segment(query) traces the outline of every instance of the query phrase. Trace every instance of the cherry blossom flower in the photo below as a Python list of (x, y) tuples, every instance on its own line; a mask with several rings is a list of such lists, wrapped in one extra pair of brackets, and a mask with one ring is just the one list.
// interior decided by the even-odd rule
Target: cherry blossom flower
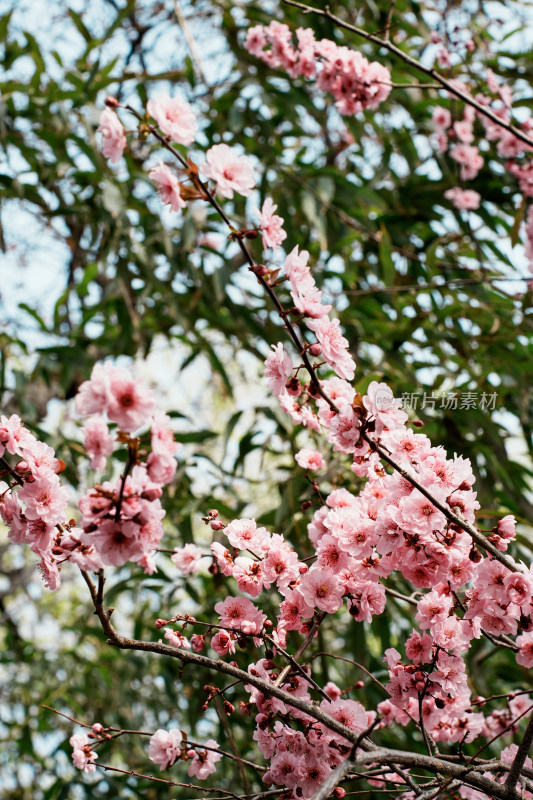
[(240, 597), (227, 597), (224, 601), (220, 602), (215, 605), (215, 610), (220, 616), (220, 623), (222, 626), (242, 631), (244, 633), (251, 633), (256, 634), (261, 632), (266, 615), (254, 606), (254, 605), (248, 598)]
[(110, 372), (109, 381), (109, 400), (107, 408), (107, 412), (109, 419), (117, 423), (123, 431), (130, 433), (147, 423), (155, 409), (155, 397), (153, 392), (144, 388), (124, 370), (116, 368)]
[(303, 448), (295, 455), (295, 459), (299, 466), (305, 469), (315, 470), (323, 468), (325, 464), (323, 457), (319, 451), (308, 448)]
[(206, 152), (206, 162), (200, 165), (200, 169), (205, 176), (216, 182), (216, 191), (223, 196), (230, 199), (234, 197), (234, 192), (246, 196), (250, 195), (255, 185), (252, 164), (246, 156), (237, 156), (227, 144), (216, 144)]
[(286, 352), (282, 343), (280, 341), (276, 346), (272, 345), (273, 352), (269, 353), (265, 362), (265, 375), (267, 379), (268, 388), (275, 394), (279, 396), (286, 390), (286, 384), (290, 377), (293, 370), (293, 365), (290, 357)]
[(284, 219), (275, 213), (278, 207), (269, 196), (264, 201), (261, 211), (257, 208), (255, 212), (259, 219), (259, 228), (261, 232), (263, 244), (264, 248), (271, 248), (275, 251), (279, 249), (284, 240), (288, 237), (283, 227)]
[(322, 317), (308, 321), (307, 325), (316, 335), (318, 341), (322, 347), (322, 353), (323, 357), (339, 376), (347, 380), (354, 380), (355, 363), (348, 351), (348, 342), (342, 335), (340, 331), (339, 321), (336, 319), (331, 320), (326, 317)]
[(117, 163), (121, 158), (127, 143), (123, 127), (116, 113), (111, 109), (106, 107), (102, 112), (99, 125), (98, 130), (102, 135), (102, 151), (104, 156), (110, 159), (111, 163)]
[(211, 638), (211, 647), (220, 656), (235, 652), (235, 636), (227, 631), (220, 630)]
[(95, 762), (97, 757), (96, 753), (90, 748), (90, 741), (85, 734), (75, 734), (70, 738), (69, 743), (73, 747), (72, 758), (73, 763), (76, 768), (81, 770), (88, 774), (95, 772), (96, 768)]
[(183, 737), (179, 729), (174, 728), (167, 731), (163, 729), (158, 729), (150, 738), (148, 752), (150, 760), (159, 765), (161, 770), (166, 769), (172, 765), (180, 755), (180, 747)]
[(171, 98), (167, 95), (154, 99), (147, 100), (147, 111), (156, 121), (162, 132), (168, 135), (172, 141), (188, 146), (194, 142), (197, 129), (196, 118), (189, 103), (179, 98)]
[(459, 210), (475, 210), (479, 208), (481, 200), (481, 197), (479, 193), (473, 190), (464, 190), (459, 187), (455, 187), (444, 192), (444, 197), (449, 200)]
[(520, 649), (516, 657), (517, 663), (527, 668), (533, 667), (533, 632), (526, 632), (517, 637), (516, 643)]
[(104, 418), (97, 414), (87, 421), (83, 427), (84, 441), (84, 447), (86, 451), (91, 458), (90, 463), (90, 468), (100, 471), (105, 468), (107, 457), (112, 454), (114, 447), (114, 439), (110, 432), (107, 424)]
[(149, 173), (149, 177), (155, 182), (163, 203), (170, 205), (172, 211), (176, 212), (185, 207), (186, 203), (182, 198), (180, 192), (180, 183), (178, 179), (165, 163), (160, 160), (157, 166), (153, 167)]
[(328, 613), (334, 613), (341, 605), (344, 592), (344, 588), (334, 573), (329, 572), (321, 568), (317, 568), (313, 566), (302, 578), (301, 587), (302, 594), (305, 601), (310, 607), (317, 608)]
[[(188, 775), (191, 777), (196, 776), (198, 779), (203, 780), (216, 771), (216, 763), (222, 758), (221, 754), (213, 751), (213, 749), (205, 750), (198, 748), (194, 751), (194, 755), (188, 769)], [(210, 748), (218, 748), (219, 746), (215, 740), (210, 739), (205, 742), (206, 746)]]
[(171, 559), (182, 573), (184, 575), (194, 574), (198, 572), (201, 566), (201, 563), (203, 556), (202, 550), (192, 543), (188, 543), (181, 548), (175, 548), (174, 552), (171, 556)]
[(269, 537), (268, 531), (262, 527), (258, 528), (255, 519), (242, 518), (238, 520), (234, 520), (227, 525), (224, 532), (230, 542), (235, 548), (252, 550), (261, 549), (266, 545)]

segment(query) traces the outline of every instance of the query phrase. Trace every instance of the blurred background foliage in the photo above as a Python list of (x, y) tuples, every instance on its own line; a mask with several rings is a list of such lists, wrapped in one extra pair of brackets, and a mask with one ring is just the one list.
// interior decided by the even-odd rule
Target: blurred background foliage
[[(246, 514), (289, 536), (302, 555), (310, 555), (305, 528), (312, 512), (299, 509), (311, 490), (290, 456), (307, 441), (278, 411), (259, 378), (268, 345), (284, 338), (277, 319), (211, 211), (193, 202), (180, 218), (163, 211), (146, 173), (160, 155), (152, 142), (131, 135), (125, 158), (113, 169), (100, 154), (96, 130), (105, 95), (111, 94), (141, 110), (149, 97), (161, 92), (182, 93), (196, 108), (202, 125), (193, 159), (214, 142), (235, 144), (253, 158), (259, 178), (257, 196), (225, 204), (237, 224), (254, 224), (253, 210), (267, 194), (275, 199), (288, 234), (287, 251), (297, 244), (310, 251), (314, 274), (338, 311), (358, 367), (355, 385), (363, 392), (371, 380), (386, 380), (396, 393), (439, 398), (414, 411), (434, 443), (472, 458), (485, 528), (500, 514), (513, 512), (521, 522), (520, 550), (528, 558), (533, 434), (531, 292), (519, 232), (526, 208), (517, 186), (490, 144), (483, 153), (486, 164), (472, 185), (484, 198), (479, 211), (466, 217), (442, 196), (458, 182), (455, 161), (436, 153), (430, 110), (439, 103), (461, 116), (461, 105), (432, 90), (396, 88), (380, 110), (344, 119), (314, 85), (266, 68), (242, 48), (247, 27), (275, 19), (314, 28), (317, 38), (333, 38), (389, 66), (395, 84), (412, 84), (419, 79), (402, 62), (332, 25), (274, 2), (115, 0), (4, 0), (0, 5), (0, 202), (1, 285), (0, 378), (3, 413), (16, 413), (49, 440), (66, 463), (69, 483), (82, 489), (89, 481), (69, 402), (97, 359), (127, 358), (159, 389), (175, 416), (178, 439), (186, 444), (180, 472), (166, 499), (167, 548), (204, 537), (199, 516), (214, 505), (225, 519)], [(201, 714), (204, 682), (224, 685), (218, 677), (179, 671), (177, 664), (107, 649), (74, 574), (57, 595), (41, 591), (31, 558), (8, 546), (1, 542), (0, 798), (20, 800), (189, 796), (186, 791), (107, 772), (83, 778), (70, 767), (71, 724), (39, 708), (46, 703), (89, 722), (147, 730), (174, 724), (200, 738), (215, 735), (223, 747), (251, 755), (251, 720), (238, 710), (239, 690), (227, 693), (238, 709), (229, 722), (213, 708)], [(532, 107), (531, 3), (418, 2), (396, 0), (391, 34), (396, 45), (428, 64), (435, 56), (431, 30), (456, 39), (469, 30), (477, 49), (448, 71), (450, 77), (467, 71), (483, 90), (487, 65), (513, 85), (518, 116)], [(213, 578), (183, 579), (162, 555), (158, 572), (146, 580), (134, 566), (113, 571), (109, 596), (123, 630), (148, 639), (156, 635), (152, 620), (184, 608), (207, 620), (213, 597)], [(348, 656), (383, 678), (382, 651), (404, 639), (409, 627), (404, 604), (395, 600), (371, 628), (349, 619), (322, 633), (314, 648)], [(532, 682), (526, 671), (481, 640), (468, 653), (476, 693), (487, 695)], [(334, 12), (370, 31), (384, 30), (389, 0), (337, 0)], [(99, 760), (147, 773), (146, 741), (131, 736), (99, 756)], [(317, 656), (316, 673), (350, 688), (364, 675), (349, 663)], [(441, 408), (442, 392), (497, 393), (495, 408)], [(331, 461), (323, 485), (355, 487), (340, 458)], [(209, 785), (234, 788), (238, 778), (229, 765)], [(357, 695), (371, 707), (383, 697), (369, 681)], [(382, 741), (402, 747), (413, 732), (388, 731)], [(246, 651), (237, 656), (243, 666), (260, 656)], [(224, 579), (216, 578), (215, 594), (229, 591)], [(253, 771), (242, 789), (261, 785)], [(179, 764), (168, 777), (186, 780)]]

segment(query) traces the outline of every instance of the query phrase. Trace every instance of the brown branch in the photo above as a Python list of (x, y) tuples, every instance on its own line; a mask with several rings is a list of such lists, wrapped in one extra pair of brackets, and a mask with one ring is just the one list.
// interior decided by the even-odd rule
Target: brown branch
[(533, 715), (528, 724), (514, 759), (508, 776), (504, 785), (513, 793), (517, 782), (521, 774), (522, 769), (529, 752), (533, 743)]
[(0, 463), (5, 469), (15, 480), (19, 485), (23, 486), (24, 482), (22, 479), (11, 466), (7, 460), (2, 456), (0, 459)]
[(112, 771), (127, 775), (161, 783), (171, 786), (177, 786), (206, 793), (223, 795), (227, 797), (235, 798), (235, 800), (241, 800), (240, 796), (232, 792), (218, 788), (209, 788), (202, 786), (187, 783), (172, 781), (156, 777), (151, 775), (147, 775), (130, 770), (123, 769), (109, 765), (95, 762), (95, 766), (102, 768), (105, 771)]
[[(314, 638), (320, 625), (326, 616), (326, 612), (323, 612), (314, 622), (304, 642), (301, 644), (292, 658), (295, 662), (305, 651)], [(285, 667), (280, 674), (274, 683), (275, 686), (280, 686), (290, 672), (290, 667)], [(329, 696), (327, 700), (330, 700)]]

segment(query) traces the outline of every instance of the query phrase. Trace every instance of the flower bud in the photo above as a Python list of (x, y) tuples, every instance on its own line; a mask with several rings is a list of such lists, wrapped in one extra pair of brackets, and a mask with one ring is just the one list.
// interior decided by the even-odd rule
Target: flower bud
[(221, 522), (216, 520), (212, 520), (210, 523), (210, 528), (211, 526), (212, 530), (217, 531), (221, 530), (224, 528), (224, 524)]
[(162, 489), (159, 487), (154, 487), (141, 492), (141, 498), (146, 500), (152, 502), (158, 499), (162, 496)]
[(317, 342), (309, 347), (308, 351), (310, 355), (315, 356), (319, 356), (322, 352), (322, 346)]
[(115, 109), (117, 108), (119, 104), (117, 99), (111, 96), (107, 96), (105, 99), (105, 104), (108, 108)]
[(205, 639), (204, 635), (198, 634), (193, 634), (190, 639), (191, 646), (194, 652), (200, 652), (204, 649), (205, 645)]
[(297, 397), (301, 394), (302, 390), (301, 384), (296, 376), (294, 376), (288, 381), (286, 385), (286, 389), (288, 394), (293, 397)]

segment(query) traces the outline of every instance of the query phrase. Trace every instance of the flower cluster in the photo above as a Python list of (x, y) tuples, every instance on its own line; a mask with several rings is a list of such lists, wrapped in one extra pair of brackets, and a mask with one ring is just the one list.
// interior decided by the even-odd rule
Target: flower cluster
[[(485, 141), (495, 143), (497, 154), (503, 158), (508, 171), (518, 179), (519, 188), (525, 197), (533, 197), (533, 163), (531, 155), (533, 148), (510, 131), (467, 104), (464, 109), (462, 118), (454, 120), (448, 108), (441, 106), (434, 107), (432, 117), (436, 132), (438, 152), (449, 154), (459, 166), (459, 177), (462, 182), (474, 180), (484, 164), (484, 159), (475, 143), (476, 136), (474, 124), (477, 117), (483, 127)], [(491, 69), (486, 72), (487, 93), (478, 92), (472, 97), (477, 103), (491, 110), (505, 124), (511, 123), (513, 95), (509, 85), (498, 81)], [(445, 192), (444, 196), (459, 210), (477, 210), (482, 198), (476, 190), (454, 187)], [(526, 254), (533, 272), (533, 238), (532, 213), (530, 205), (525, 226), (526, 240)], [(528, 135), (533, 131), (533, 119), (529, 117), (517, 126)], [(456, 85), (465, 95), (472, 96), (467, 82), (456, 81)]]
[[(27, 543), (39, 559), (39, 566), (46, 585), (53, 590), (60, 587), (59, 567), (61, 551), (60, 542), (76, 540), (80, 531), (65, 523), (70, 491), (60, 483), (59, 475), (65, 465), (55, 457), (53, 449), (39, 440), (25, 428), (17, 414), (10, 417), (0, 416), (0, 457), (7, 453), (18, 459), (9, 473), (15, 480), (7, 482), (0, 480), (0, 514), (7, 528), (10, 540), (15, 543)], [(89, 558), (94, 549), (87, 542), (80, 542), (77, 555), (84, 551)]]
[[(533, 569), (502, 556), (515, 536), (515, 517), (505, 515), (483, 539), (476, 526), (477, 499), (470, 460), (448, 453), (408, 426), (408, 417), (386, 383), (371, 382), (364, 397), (353, 389), (355, 364), (337, 319), (332, 317), (308, 265), (309, 253), (296, 247), (283, 260), (293, 307), (280, 310), (304, 361), (296, 366), (280, 341), (269, 354), (264, 367), (269, 386), (293, 421), (322, 436), (365, 486), (357, 494), (338, 487), (322, 495), (316, 480), (308, 478), (321, 503), (307, 527), (311, 555), (302, 559), (285, 537), (244, 516), (224, 524), (213, 509), (203, 519), (217, 536), (206, 553), (192, 542), (174, 550), (171, 558), (183, 575), (196, 575), (205, 556), (211, 559), (209, 571), (232, 579), (241, 595), (229, 592), (213, 606), (217, 622), (198, 622), (188, 615), (156, 620), (167, 641), (189, 657), (205, 648), (207, 636), (217, 657), (235, 654), (237, 646), (265, 648), (265, 657), (248, 666), (248, 676), (275, 686), (307, 706), (306, 712), (248, 683), (246, 711), (256, 708), (254, 740), (268, 763), (264, 783), (287, 788), (293, 798), (310, 798), (351, 752), (354, 737), (393, 724), (416, 724), (434, 742), (470, 742), (480, 736), (491, 738), (513, 728), (515, 716), (532, 711), (521, 697), (508, 697), (507, 707), (485, 715), (483, 698), (471, 698), (464, 655), (481, 635), (516, 652), (519, 666), (533, 667)], [(127, 446), (127, 463), (121, 476), (93, 485), (80, 500), (80, 529), (64, 522), (68, 497), (57, 477), (62, 468), (53, 451), (24, 429), (18, 417), (0, 417), (0, 453), (17, 457), (1, 495), (0, 510), (14, 541), (28, 542), (41, 559), (49, 586), (56, 588), (60, 561), (70, 560), (87, 570), (136, 561), (150, 574), (155, 568), (151, 554), (163, 535), (162, 489), (175, 476), (177, 447), (168, 416), (156, 410), (154, 394), (116, 366), (97, 363), (75, 399), (77, 414), (90, 417), (84, 427), (84, 446), (93, 469), (103, 471), (118, 442)], [(385, 652), (389, 697), (369, 711), (331, 682), (318, 688), (308, 667), (292, 661), (280, 671), (291, 631), (312, 640), (325, 616), (345, 611), (346, 619), (369, 623), (386, 609), (387, 579), (396, 572), (417, 589), (413, 629), (405, 644), (405, 656), (392, 647)], [(247, 48), (273, 67), (283, 68), (292, 76), (316, 77), (318, 86), (334, 95), (340, 113), (351, 114), (377, 106), (391, 91), (388, 70), (329, 40), (316, 41), (311, 31), (299, 28), (295, 47), (288, 27), (275, 22), (249, 30)], [(165, 770), (179, 760), (189, 761), (188, 776), (207, 777), (222, 756), (214, 739), (196, 746), (179, 729), (159, 730), (150, 737), (149, 758)], [(434, 111), (441, 151), (449, 147), (463, 181), (473, 180), (484, 164), (472, 133), (475, 115), (470, 109), (455, 123), (445, 107)], [(222, 143), (208, 149), (201, 173), (215, 182), (218, 194), (231, 200), (236, 192), (248, 197), (255, 185), (251, 162)], [(171, 142), (191, 144), (197, 123), (187, 102), (163, 97), (149, 102), (148, 111)], [(286, 237), (276, 206), (268, 197), (258, 217), (264, 247), (278, 248)], [(164, 201), (177, 211), (184, 205), (179, 180), (161, 163), (151, 171)], [(74, 764), (88, 772), (95, 770), (90, 735), (71, 737)], [(109, 108), (102, 129), (104, 151), (114, 160), (124, 143)], [(518, 159), (526, 150), (485, 123), (487, 138), (498, 141), (499, 154)], [(320, 451), (304, 446), (295, 457), (302, 469), (316, 471), (326, 466)], [(477, 208), (476, 192), (455, 187), (446, 194), (458, 208)], [(289, 321), (291, 314), (301, 319), (317, 341), (301, 344)], [(336, 375), (321, 381), (308, 357), (320, 356)], [(489, 76), (489, 89), (500, 98), (504, 120), (512, 98)], [(270, 590), (271, 621), (260, 607), (260, 594)], [(318, 710), (336, 721), (333, 728), (309, 712)], [(198, 178), (197, 186), (218, 211), (219, 205)], [(252, 232), (230, 227), (231, 236), (242, 241)], [(265, 274), (249, 255), (250, 268), (260, 278)], [(298, 375), (306, 366), (310, 383), (302, 386)], [(204, 625), (204, 633), (185, 634), (193, 625)], [(514, 751), (508, 748), (501, 758), (513, 760)], [(312, 694), (319, 688), (322, 698), (319, 706)], [(465, 789), (463, 797), (483, 797)]]
[(340, 46), (328, 39), (316, 40), (312, 29), (297, 28), (296, 33), (296, 45), (294, 44), (291, 29), (283, 23), (273, 21), (267, 26), (257, 25), (248, 30), (245, 46), (247, 50), (271, 67), (284, 70), (292, 77), (316, 78), (318, 88), (333, 95), (339, 113), (346, 115), (354, 115), (365, 109), (376, 109), (388, 96), (391, 90), (391, 78), (389, 70), (378, 62), (370, 62), (360, 53), (345, 46)]
[[(145, 388), (126, 371), (107, 363), (94, 365), (90, 379), (81, 385), (75, 400), (76, 411), (81, 415), (96, 415), (86, 425), (85, 447), (92, 458), (102, 458), (109, 450), (112, 438), (103, 415), (120, 427), (118, 438), (128, 444), (129, 459), (126, 471), (118, 480), (97, 483), (78, 501), (82, 517), (80, 525), (95, 547), (102, 566), (111, 565), (119, 566), (129, 561), (139, 562), (149, 574), (156, 569), (150, 553), (158, 544), (163, 534), (162, 521), (165, 513), (160, 502), (163, 486), (171, 481), (176, 471), (175, 453), (178, 447), (167, 415), (156, 409), (153, 393)], [(140, 440), (130, 435), (145, 425), (150, 428), (150, 454), (140, 450)], [(100, 459), (97, 466), (103, 466)]]
[(150, 738), (148, 751), (149, 757), (153, 762), (159, 765), (161, 770), (168, 769), (180, 758), (190, 760), (188, 775), (203, 780), (216, 771), (216, 764), (223, 756), (217, 752), (219, 745), (215, 740), (208, 739), (203, 748), (199, 746), (189, 747), (180, 730), (175, 728), (167, 731), (159, 728)]
[[(53, 590), (59, 588), (61, 563), (69, 561), (82, 569), (95, 571), (107, 565), (119, 566), (130, 560), (139, 563), (149, 574), (156, 569), (151, 554), (163, 535), (161, 521), (165, 513), (160, 502), (163, 486), (171, 481), (176, 471), (175, 453), (178, 448), (167, 415), (155, 409), (155, 397), (126, 371), (108, 364), (95, 364), (89, 380), (81, 385), (75, 400), (76, 411), (81, 415), (92, 415), (83, 427), (84, 447), (93, 469), (100, 471), (105, 468), (107, 459), (114, 451), (116, 440), (128, 444), (129, 461), (126, 471), (118, 480), (94, 484), (79, 501), (81, 516), (78, 527), (73, 521), (66, 522), (70, 490), (60, 484), (59, 475), (65, 465), (56, 458), (53, 449), (38, 440), (25, 428), (17, 416), (0, 417), (0, 455), (7, 453), (20, 459), (10, 467), (11, 482), (0, 484), (0, 513), (14, 543), (27, 543), (40, 559), (39, 565), (46, 585)], [(140, 449), (140, 440), (130, 435), (144, 425), (150, 428), (149, 451)], [(121, 428), (112, 435), (108, 421)]]
[[(262, 779), (267, 786), (276, 785), (285, 787), (292, 791), (291, 798), (312, 798), (325, 780), (338, 765), (344, 761), (351, 748), (350, 742), (340, 734), (336, 733), (304, 712), (291, 708), (291, 716), (305, 726), (306, 734), (277, 719), (280, 715), (284, 720), (289, 710), (282, 701), (266, 696), (252, 686), (248, 686), (250, 701), (258, 709), (255, 718), (257, 725), (254, 737), (262, 754), (269, 763), (269, 767)], [(376, 718), (376, 712), (367, 712), (359, 702), (349, 699), (341, 699), (341, 690), (331, 682), (327, 686), (327, 696), (320, 704), (320, 709), (351, 731), (360, 734), (369, 728)], [(309, 685), (303, 676), (293, 677), (282, 688), (300, 700), (310, 702)], [(248, 667), (249, 674), (260, 677), (273, 684), (276, 677), (276, 667), (272, 661), (264, 659)]]

